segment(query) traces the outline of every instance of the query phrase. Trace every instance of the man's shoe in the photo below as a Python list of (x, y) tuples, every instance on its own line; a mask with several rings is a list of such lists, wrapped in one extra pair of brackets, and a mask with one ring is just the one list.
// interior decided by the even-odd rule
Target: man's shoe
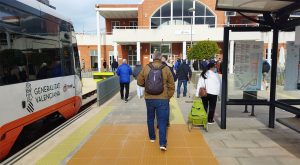
[(129, 102), (128, 101), (128, 99), (125, 99), (125, 103)]
[(125, 99), (121, 97), (121, 100), (123, 100)]
[(153, 143), (156, 141), (152, 139), (151, 138), (150, 142)]
[(208, 124), (215, 124), (215, 121), (213, 120), (211, 121), (209, 121)]
[(180, 98), (179, 94), (178, 96), (177, 94), (177, 98)]
[(167, 149), (165, 145), (164, 146), (160, 146), (160, 150), (163, 151), (167, 151)]
[(186, 97), (186, 95), (183, 95), (183, 97)]

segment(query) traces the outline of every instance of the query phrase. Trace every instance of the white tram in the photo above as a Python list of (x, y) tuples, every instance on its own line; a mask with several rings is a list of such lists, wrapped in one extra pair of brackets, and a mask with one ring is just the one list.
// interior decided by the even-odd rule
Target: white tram
[(77, 113), (81, 105), (81, 96), (80, 67), (78, 51), (73, 27), (71, 23), (56, 13), (55, 9), (50, 7), (35, 0), (0, 0), (0, 160), (2, 160), (9, 152), (24, 127), (36, 121), (46, 117), (54, 113), (60, 113), (64, 118), (69, 118)]

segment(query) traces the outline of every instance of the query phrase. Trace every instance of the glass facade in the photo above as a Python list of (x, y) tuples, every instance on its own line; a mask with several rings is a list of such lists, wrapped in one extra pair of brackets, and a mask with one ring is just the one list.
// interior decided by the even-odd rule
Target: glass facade
[[(194, 24), (207, 24), (211, 27), (215, 27), (215, 25), (216, 19), (214, 15), (208, 8), (199, 2), (198, 2), (191, 0), (175, 0), (172, 2), (170, 2), (162, 6), (152, 15), (151, 20), (151, 28), (153, 29), (157, 28), (161, 25), (170, 25), (171, 23), (175, 25), (185, 25), (193, 23)], [(188, 12), (190, 8), (195, 8), (195, 10), (194, 15), (192, 12)], [(194, 23), (193, 18), (195, 18), (195, 19)]]

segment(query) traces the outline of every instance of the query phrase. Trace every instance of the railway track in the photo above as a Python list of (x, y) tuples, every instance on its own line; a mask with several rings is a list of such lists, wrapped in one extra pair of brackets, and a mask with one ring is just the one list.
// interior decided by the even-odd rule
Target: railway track
[[(24, 157), (36, 148), (52, 137), (65, 128), (90, 111), (91, 109), (90, 107), (97, 102), (97, 92), (98, 91), (94, 90), (92, 91), (87, 93), (82, 96), (82, 105), (77, 115), (68, 120), (61, 121), (61, 117), (59, 121), (54, 122), (52, 126), (53, 128), (47, 130), (43, 133), (36, 137), (32, 137), (34, 138), (32, 139), (31, 135), (29, 135), (31, 139), (31, 143), (18, 149), (16, 149), (9, 154), (10, 156), (2, 162), (0, 164), (3, 165), (10, 165), (16, 163), (16, 162)], [(49, 128), (49, 125), (44, 125), (44, 129)]]

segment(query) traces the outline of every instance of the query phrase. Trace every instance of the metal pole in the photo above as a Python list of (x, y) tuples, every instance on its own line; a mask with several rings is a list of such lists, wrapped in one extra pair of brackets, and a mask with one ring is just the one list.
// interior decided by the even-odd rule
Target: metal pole
[(223, 37), (224, 43), (223, 61), (222, 72), (222, 87), (221, 104), (221, 129), (226, 129), (226, 121), (227, 101), (227, 96), (228, 80), (227, 82), (228, 76), (228, 56), (229, 38), (229, 27), (225, 27), (224, 30), (224, 39)]
[(275, 110), (276, 92), (276, 85), (277, 67), (277, 63), (278, 45), (278, 40), (279, 30), (276, 28), (274, 28), (273, 33), (273, 41), (272, 50), (272, 54), (271, 59), (272, 57), (271, 74), (270, 91), (270, 98), (269, 115), (269, 128), (274, 128), (275, 126)]
[(192, 30), (193, 22), (193, 17), (191, 17), (191, 42), (190, 49), (191, 49), (193, 44), (192, 41), (192, 32), (193, 34)]
[(100, 13), (97, 9), (96, 13), (97, 17), (97, 48), (98, 60), (97, 58), (98, 64), (98, 70), (100, 73), (101, 69), (101, 65), (102, 67), (101, 62), (101, 41), (100, 26)]

